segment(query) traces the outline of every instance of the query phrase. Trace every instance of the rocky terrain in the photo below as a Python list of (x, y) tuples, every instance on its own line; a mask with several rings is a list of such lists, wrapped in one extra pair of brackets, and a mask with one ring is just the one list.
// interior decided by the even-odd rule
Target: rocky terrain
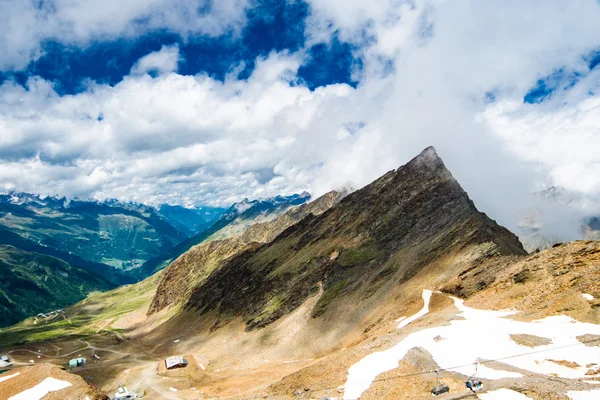
[(52, 364), (40, 364), (38, 365), (18, 368), (4, 374), (0, 374), (0, 400), (6, 400), (15, 396), (24, 400), (28, 399), (39, 398), (35, 396), (44, 393), (46, 388), (51, 389), (57, 389), (48, 392), (43, 398), (49, 400), (77, 399), (106, 400), (110, 398), (103, 394), (96, 388), (94, 388), (87, 384), (84, 379), (77, 375), (68, 373), (64, 369)]
[[(121, 383), (153, 399), (401, 399), (430, 398), (437, 378), (451, 390), (437, 399), (541, 399), (574, 400), (597, 398), (600, 379), (600, 329), (598, 273), (600, 242), (581, 240), (527, 255), (517, 237), (478, 210), (431, 147), (406, 164), (347, 196), (330, 193), (310, 203), (287, 209), (271, 220), (260, 221), (244, 229), (229, 229), (229, 236), (193, 246), (162, 271), (138, 283), (103, 293), (94, 293), (65, 311), (69, 322), (50, 320), (38, 325), (32, 318), (0, 331), (0, 346), (6, 348), (16, 365), (28, 364), (33, 353), (45, 362), (63, 365), (71, 353), (100, 358), (80, 375), (109, 394)], [(183, 355), (189, 367), (167, 372), (163, 368), (165, 356)], [(475, 395), (464, 386), (471, 374), (484, 381), (483, 389)], [(240, 207), (238, 217), (250, 208)]]

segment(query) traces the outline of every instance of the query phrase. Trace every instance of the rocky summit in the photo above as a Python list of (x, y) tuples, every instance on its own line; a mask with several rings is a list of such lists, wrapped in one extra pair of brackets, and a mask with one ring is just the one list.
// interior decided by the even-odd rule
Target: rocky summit
[[(394, 291), (399, 285), (452, 254), (479, 250), (478, 258), (496, 255), (521, 255), (526, 254), (516, 236), (477, 210), (467, 194), (447, 169), (433, 147), (429, 147), (400, 169), (389, 172), (374, 182), (344, 198), (338, 205), (319, 216), (310, 216), (285, 231), (270, 243), (249, 250), (229, 259), (195, 289), (186, 305), (186, 310), (202, 313), (215, 313), (219, 324), (232, 317), (240, 316), (247, 322), (247, 329), (260, 328), (291, 312), (304, 302), (322, 284), (324, 292), (313, 313), (316, 317), (351, 297), (353, 302), (361, 302), (375, 295)], [(460, 272), (457, 264), (436, 265), (438, 279), (442, 282), (445, 275)]]

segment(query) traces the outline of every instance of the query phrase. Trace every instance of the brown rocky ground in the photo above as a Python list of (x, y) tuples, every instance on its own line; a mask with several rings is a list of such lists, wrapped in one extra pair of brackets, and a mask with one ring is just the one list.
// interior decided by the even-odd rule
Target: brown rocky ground
[[(575, 241), (521, 258), (500, 258), (476, 265), (460, 274), (443, 286), (442, 290), (463, 298), (468, 298), (466, 304), (485, 309), (507, 309), (514, 308), (521, 311), (520, 318), (537, 319), (552, 315), (568, 315), (581, 321), (600, 324), (600, 241)], [(594, 300), (588, 300), (581, 295), (588, 294), (594, 296)]]
[(5, 374), (11, 375), (19, 372), (19, 375), (4, 381), (0, 383), (0, 400), (5, 400), (35, 386), (47, 378), (50, 377), (64, 381), (70, 382), (72, 386), (48, 394), (43, 398), (46, 400), (61, 400), (65, 399), (82, 400), (88, 398), (91, 400), (108, 400), (108, 397), (103, 395), (98, 389), (87, 384), (84, 379), (79, 376), (70, 373), (58, 366), (53, 364), (40, 364), (29, 367), (24, 367), (13, 369)]

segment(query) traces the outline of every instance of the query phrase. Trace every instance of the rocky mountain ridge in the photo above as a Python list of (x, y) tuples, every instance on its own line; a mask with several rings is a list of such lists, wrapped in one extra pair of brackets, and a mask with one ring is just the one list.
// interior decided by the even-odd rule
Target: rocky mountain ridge
[(206, 241), (229, 238), (242, 235), (245, 229), (258, 222), (268, 222), (285, 213), (289, 208), (298, 206), (310, 201), (310, 194), (305, 193), (286, 196), (279, 196), (251, 201), (247, 199), (233, 205), (212, 225), (202, 232), (182, 242), (170, 250), (144, 263), (136, 273), (136, 277), (141, 280), (168, 266), (172, 262), (193, 247)]
[[(186, 316), (209, 314), (216, 316), (213, 329), (241, 316), (250, 330), (266, 326), (294, 310), (322, 286), (324, 291), (313, 312), (313, 317), (317, 317), (338, 306), (349, 298), (360, 302), (375, 295), (382, 296), (443, 259), (449, 254), (476, 254), (475, 259), (501, 255), (526, 255), (517, 237), (478, 211), (443, 163), (433, 148), (428, 148), (404, 166), (389, 172), (369, 185), (347, 196), (334, 207), (317, 216), (309, 215), (277, 236), (272, 242), (248, 248), (205, 271), (185, 304)], [(442, 275), (460, 272), (461, 263), (447, 266)], [(156, 298), (154, 304), (162, 304)]]

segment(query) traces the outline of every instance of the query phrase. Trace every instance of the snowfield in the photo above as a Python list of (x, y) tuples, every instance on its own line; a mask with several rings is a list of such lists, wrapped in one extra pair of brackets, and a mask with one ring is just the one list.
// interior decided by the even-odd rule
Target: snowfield
[(2, 382), (17, 376), (20, 375), (20, 372), (18, 372), (11, 375), (0, 375), (0, 382)]
[[(347, 381), (344, 386), (344, 400), (357, 399), (372, 383), (378, 375), (395, 368), (410, 349), (420, 347), (428, 351), (440, 368), (469, 376), (475, 373), (474, 363), (478, 361), (497, 360), (520, 369), (544, 375), (554, 374), (569, 379), (586, 378), (587, 364), (596, 363), (600, 360), (600, 347), (587, 347), (575, 338), (587, 334), (600, 335), (600, 325), (578, 322), (567, 316), (554, 316), (531, 322), (517, 321), (506, 317), (516, 314), (516, 311), (502, 311), (480, 310), (465, 306), (463, 300), (452, 298), (463, 319), (452, 320), (449, 325), (426, 329), (412, 333), (395, 346), (387, 350), (370, 354), (349, 368)], [(510, 338), (510, 334), (527, 334), (551, 339), (552, 343), (532, 348), (520, 345)], [(477, 376), (491, 380), (521, 377), (518, 373), (493, 369), (480, 364)], [(422, 295), (424, 303), (422, 310), (414, 316), (406, 319), (399, 325), (400, 329), (428, 313), (432, 291), (424, 290)], [(556, 363), (549, 360), (576, 362), (580, 367), (570, 368)], [(438, 341), (433, 340), (437, 335), (443, 339)], [(597, 397), (599, 392), (595, 391)]]
[(531, 398), (518, 392), (505, 388), (481, 394), (477, 397), (482, 400), (531, 400)]
[(47, 394), (51, 392), (57, 391), (73, 385), (69, 382), (60, 380), (50, 377), (48, 377), (41, 382), (35, 386), (16, 395), (9, 398), (8, 400), (38, 400), (42, 398)]
[(567, 392), (567, 394), (571, 400), (595, 400), (600, 399), (600, 390), (594, 390), (590, 391), (573, 391)]

